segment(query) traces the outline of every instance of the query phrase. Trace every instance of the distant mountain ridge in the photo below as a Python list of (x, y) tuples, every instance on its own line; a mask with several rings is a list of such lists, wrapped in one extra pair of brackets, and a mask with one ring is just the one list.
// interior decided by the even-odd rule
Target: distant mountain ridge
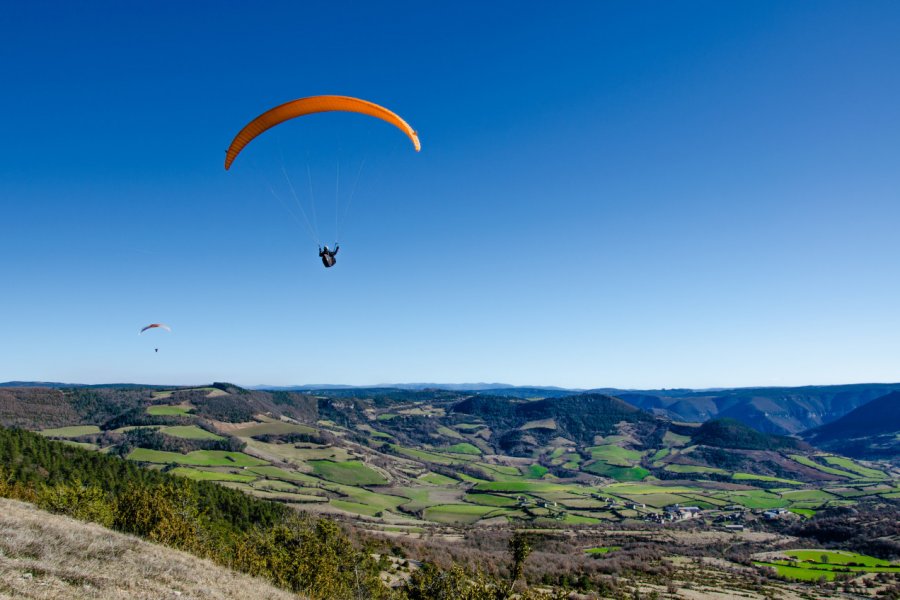
[(859, 407), (837, 420), (802, 433), (802, 437), (817, 447), (856, 458), (878, 459), (900, 455), (900, 392), (895, 391), (863, 405)]
[(455, 384), (414, 383), (410, 384), (386, 384), (382, 386), (296, 386), (282, 388), (259, 386), (254, 389), (304, 391), (343, 389), (350, 390), (383, 389), (416, 390), (437, 389), (501, 397), (534, 399), (563, 397), (578, 394), (601, 394), (616, 397), (634, 406), (674, 421), (701, 422), (722, 418), (734, 419), (762, 432), (780, 435), (793, 435), (831, 422), (874, 399), (900, 388), (900, 383), (872, 383), (818, 386), (778, 387), (712, 388), (696, 390), (685, 388), (650, 390), (608, 388), (570, 389), (551, 386), (516, 386), (499, 383)]
[(78, 383), (48, 382), (34, 381), (8, 381), (6, 382), (0, 382), (0, 388), (39, 388), (62, 389), (87, 388), (135, 389), (173, 389), (186, 386), (159, 384), (161, 385), (151, 384), (119, 383), (86, 384)]
[(559, 392), (568, 394), (581, 392), (585, 390), (570, 388), (564, 388), (552, 386), (517, 386), (501, 383), (481, 383), (395, 383), (367, 385), (319, 384), (310, 384), (287, 386), (257, 385), (247, 388), (262, 391), (301, 391), (347, 389), (385, 389), (416, 390), (437, 389), (451, 391), (473, 392), (488, 391), (540, 390), (546, 392)]
[(671, 395), (652, 391), (640, 392), (630, 392), (619, 395), (622, 399), (650, 412), (676, 420), (703, 422), (716, 418), (732, 418), (763, 432), (784, 435), (796, 434), (828, 423), (840, 418), (855, 409), (881, 396), (894, 391), (900, 391), (900, 384), (859, 384), (828, 386), (741, 388), (712, 391), (708, 390)]

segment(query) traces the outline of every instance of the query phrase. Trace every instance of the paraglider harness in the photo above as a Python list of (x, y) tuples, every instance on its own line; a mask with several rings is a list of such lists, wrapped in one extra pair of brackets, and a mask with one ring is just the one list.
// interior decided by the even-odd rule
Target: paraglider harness
[(319, 251), (319, 255), (322, 260), (323, 264), (325, 268), (329, 268), (333, 266), (336, 262), (335, 256), (339, 250), (339, 246), (336, 242), (334, 251), (328, 249), (327, 245), (323, 248), (320, 247)]

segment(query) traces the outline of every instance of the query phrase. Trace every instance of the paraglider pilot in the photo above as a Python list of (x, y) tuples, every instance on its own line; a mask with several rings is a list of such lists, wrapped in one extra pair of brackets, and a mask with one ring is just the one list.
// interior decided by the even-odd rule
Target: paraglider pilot
[(335, 265), (336, 261), (335, 257), (339, 250), (339, 245), (335, 243), (335, 248), (332, 252), (325, 244), (324, 248), (320, 248), (319, 253), (320, 258), (322, 258), (323, 265), (327, 268), (329, 268)]

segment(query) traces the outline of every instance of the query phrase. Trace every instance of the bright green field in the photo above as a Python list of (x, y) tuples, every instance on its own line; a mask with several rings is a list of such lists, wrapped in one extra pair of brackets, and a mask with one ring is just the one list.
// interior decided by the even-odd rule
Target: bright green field
[(410, 502), (410, 498), (402, 496), (378, 493), (362, 488), (351, 486), (337, 484), (325, 487), (328, 491), (340, 494), (343, 497), (337, 500), (351, 502), (373, 507), (378, 511), (385, 510), (397, 511), (397, 507)]
[(821, 458), (829, 464), (856, 473), (861, 476), (876, 479), (884, 479), (888, 477), (884, 472), (865, 467), (848, 458), (830, 455), (826, 455)]
[(458, 483), (456, 480), (437, 473), (432, 473), (430, 472), (418, 477), (418, 480), (430, 485), (439, 486), (448, 486)]
[(822, 465), (814, 461), (810, 458), (802, 455), (791, 455), (791, 459), (801, 464), (818, 470), (822, 472), (851, 479), (858, 478), (859, 476), (853, 473), (836, 469)]
[(802, 567), (796, 567), (766, 562), (754, 561), (753, 564), (759, 566), (764, 566), (773, 568), (780, 576), (803, 581), (817, 581), (823, 577), (830, 581), (834, 579), (835, 575), (835, 571), (825, 570), (815, 570)]
[(92, 425), (85, 425), (81, 426), (72, 426), (53, 429), (47, 429), (39, 432), (41, 435), (49, 437), (55, 437), (72, 438), (92, 434), (99, 434), (101, 430), (98, 426)]
[(662, 448), (656, 452), (650, 460), (654, 462), (661, 460), (666, 457), (670, 454), (671, 450), (670, 448)]
[(388, 482), (383, 476), (358, 461), (336, 462), (328, 460), (314, 460), (307, 463), (313, 467), (315, 473), (321, 477), (330, 481), (347, 485), (383, 485)]
[(533, 493), (563, 491), (571, 490), (571, 486), (543, 482), (523, 481), (510, 481), (508, 482), (486, 482), (478, 483), (474, 488), (479, 491), (516, 493), (519, 492)]
[(695, 473), (707, 473), (726, 474), (729, 472), (722, 469), (702, 466), (677, 464), (670, 464), (665, 466), (664, 470), (676, 473), (684, 474)]
[(142, 448), (136, 448), (126, 457), (136, 461), (167, 464), (172, 463), (195, 466), (259, 466), (268, 464), (262, 461), (245, 454), (237, 452), (211, 451), (205, 450), (196, 451), (185, 454), (153, 450)]
[(162, 428), (160, 431), (167, 435), (188, 439), (197, 440), (224, 440), (225, 438), (205, 430), (199, 427), (191, 425), (192, 426), (174, 426)]
[(535, 479), (539, 479), (545, 475), (549, 472), (547, 468), (540, 465), (531, 465), (524, 469), (523, 474), (527, 477)]
[(147, 414), (154, 416), (176, 416), (187, 415), (190, 409), (182, 406), (172, 405), (158, 405), (154, 406), (147, 407)]
[(463, 442), (447, 447), (443, 447), (439, 449), (442, 452), (457, 454), (472, 455), (480, 455), (482, 454), (481, 450), (472, 444), (467, 442)]
[(641, 459), (641, 453), (637, 451), (628, 449), (616, 445), (609, 444), (605, 445), (597, 446), (587, 448), (594, 460), (600, 460), (615, 466), (629, 467)]
[(789, 485), (803, 485), (803, 483), (798, 481), (769, 476), (757, 475), (746, 473), (734, 473), (732, 477), (735, 481), (748, 480), (755, 480), (776, 483), (781, 483)]
[(560, 521), (563, 523), (575, 525), (593, 525), (601, 523), (601, 519), (571, 513), (567, 513)]
[(817, 563), (821, 561), (823, 555), (828, 556), (828, 565), (846, 565), (852, 563), (865, 566), (895, 568), (900, 565), (884, 560), (869, 556), (847, 551), (836, 551), (811, 549), (809, 550), (792, 550), (784, 551), (783, 554), (801, 561), (812, 561)]
[(640, 481), (649, 476), (650, 472), (642, 467), (626, 467), (609, 464), (599, 460), (581, 468), (587, 472), (605, 476), (621, 481)]
[(183, 467), (179, 467), (169, 471), (170, 474), (176, 475), (196, 480), (209, 481), (234, 481), (247, 483), (256, 479), (256, 475), (248, 475), (211, 471)]
[(475, 522), (487, 515), (498, 511), (497, 507), (476, 505), (470, 504), (447, 504), (427, 508), (424, 513), (427, 520), (449, 524), (470, 524)]
[(851, 552), (811, 549), (809, 550), (791, 550), (783, 552), (793, 560), (788, 561), (777, 560), (764, 562), (754, 561), (755, 565), (772, 567), (781, 575), (800, 580), (812, 581), (824, 578), (831, 580), (839, 573), (872, 573), (881, 572), (900, 573), (900, 564), (892, 563), (872, 557)]
[(509, 497), (490, 494), (478, 493), (474, 493), (465, 495), (465, 501), (484, 506), (505, 507), (510, 507), (518, 505), (515, 499)]

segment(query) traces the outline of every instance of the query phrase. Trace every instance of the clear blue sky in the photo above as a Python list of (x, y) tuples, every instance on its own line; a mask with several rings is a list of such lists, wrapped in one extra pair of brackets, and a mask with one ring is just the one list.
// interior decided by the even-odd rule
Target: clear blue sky
[[(4, 114), (0, 170), (0, 379), (96, 382), (197, 383), (222, 380), (253, 384), (503, 381), (518, 384), (638, 387), (723, 386), (900, 380), (900, 4), (893, 2), (752, 2), (489, 2), (455, 3), (239, 2), (20, 2), (6, 5), (0, 21), (0, 113)], [(337, 267), (325, 271), (308, 236), (259, 182), (258, 173), (279, 164), (281, 152), (297, 176), (309, 165), (320, 191), (320, 220), (332, 223), (336, 162), (368, 161), (346, 225)], [(293, 98), (326, 93), (362, 96), (397, 110), (420, 132), (424, 150), (415, 155), (401, 133), (378, 121), (347, 115), (321, 115), (264, 134), (225, 173), (222, 153), (239, 127), (265, 109)], [(172, 335), (137, 336), (138, 328), (156, 320), (172, 325)]]

